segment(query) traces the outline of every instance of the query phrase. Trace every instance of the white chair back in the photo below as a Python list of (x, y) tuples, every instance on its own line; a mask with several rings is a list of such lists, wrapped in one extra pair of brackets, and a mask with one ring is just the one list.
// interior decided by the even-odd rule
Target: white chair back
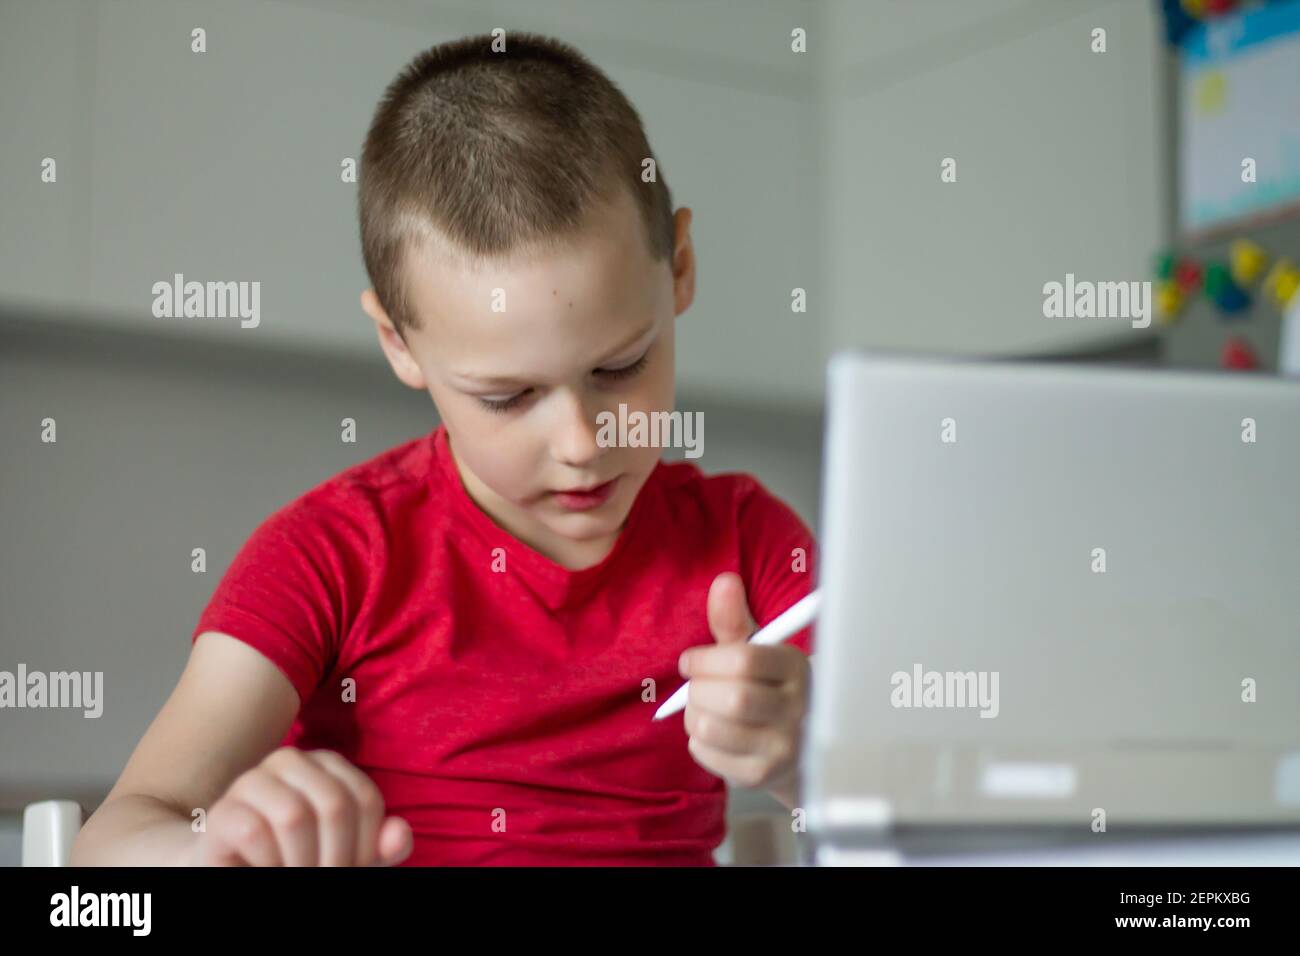
[(78, 803), (68, 800), (47, 800), (27, 805), (24, 810), (22, 836), (22, 866), (69, 866), (72, 845), (82, 825), (82, 810)]

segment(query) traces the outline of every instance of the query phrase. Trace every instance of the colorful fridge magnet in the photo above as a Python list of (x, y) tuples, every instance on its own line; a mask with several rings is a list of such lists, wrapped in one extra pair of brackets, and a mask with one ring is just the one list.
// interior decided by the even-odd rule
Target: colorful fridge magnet
[(1223, 112), (1227, 99), (1227, 85), (1225, 73), (1220, 70), (1207, 70), (1196, 80), (1195, 93), (1195, 102), (1198, 113), (1209, 116), (1215, 115)]
[(1267, 299), (1280, 310), (1284, 310), (1287, 304), (1300, 288), (1300, 271), (1287, 258), (1279, 258), (1263, 281), (1262, 292)]
[(1185, 296), (1190, 297), (1195, 295), (1200, 290), (1203, 277), (1203, 270), (1199, 263), (1189, 257), (1178, 260), (1174, 270), (1174, 279), (1180, 292)]
[(1213, 301), (1224, 316), (1239, 316), (1250, 304), (1249, 297), (1242, 288), (1233, 282), (1229, 269), (1225, 264), (1216, 262), (1209, 265), (1206, 270), (1204, 283), (1206, 295)]
[(1216, 297), (1226, 283), (1231, 281), (1230, 273), (1227, 267), (1221, 262), (1212, 262), (1207, 265), (1204, 280), (1204, 287), (1206, 295), (1212, 299)]
[(1281, 318), (1278, 357), (1278, 371), (1281, 375), (1300, 378), (1300, 294), (1293, 296), (1287, 310)]
[(1173, 253), (1169, 252), (1162, 252), (1157, 255), (1155, 259), (1155, 274), (1158, 279), (1165, 280), (1173, 278), (1175, 263), (1175, 257)]
[(1182, 312), (1185, 302), (1185, 298), (1176, 281), (1169, 279), (1157, 281), (1155, 296), (1157, 314), (1161, 325), (1169, 325), (1176, 321)]
[(1252, 285), (1263, 273), (1268, 264), (1268, 255), (1260, 246), (1246, 239), (1239, 239), (1232, 242), (1230, 248), (1230, 270), (1233, 281), (1244, 288)]
[(1216, 304), (1225, 317), (1239, 318), (1247, 310), (1250, 304), (1250, 298), (1246, 292), (1234, 283), (1230, 282), (1220, 291), (1219, 295), (1215, 300)]
[(1245, 339), (1237, 336), (1230, 336), (1225, 340), (1221, 352), (1221, 366), (1226, 369), (1237, 370), (1253, 370), (1258, 368), (1258, 360), (1253, 349)]

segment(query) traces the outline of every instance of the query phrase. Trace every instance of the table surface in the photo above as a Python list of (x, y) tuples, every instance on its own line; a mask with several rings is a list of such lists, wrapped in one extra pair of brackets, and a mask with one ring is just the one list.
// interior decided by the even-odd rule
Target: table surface
[(1300, 833), (1288, 834), (1213, 836), (1092, 846), (1052, 847), (1034, 850), (905, 855), (897, 850), (818, 847), (816, 858), (819, 865), (862, 866), (1294, 866), (1300, 865)]

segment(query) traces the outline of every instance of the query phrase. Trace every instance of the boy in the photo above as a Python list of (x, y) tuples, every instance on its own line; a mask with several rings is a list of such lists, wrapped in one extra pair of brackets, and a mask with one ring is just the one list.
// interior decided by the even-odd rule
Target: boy
[[(674, 409), (674, 322), (694, 298), (690, 209), (675, 211), (663, 176), (642, 177), (652, 155), (637, 114), (615, 85), (570, 46), (519, 33), (493, 51), (493, 36), (469, 38), (421, 53), (386, 90), (367, 135), (358, 190), (362, 246), (372, 286), (361, 298), (397, 379), (430, 394), (442, 421), (437, 429), (330, 479), (265, 519), (232, 562), (194, 630), (191, 658), (176, 688), (74, 846), (73, 864), (373, 865), (378, 864), (708, 864), (724, 835), (725, 781), (765, 788), (791, 808), (796, 800), (799, 735), (808, 697), (810, 631), (781, 646), (752, 647), (744, 639), (810, 590), (813, 538), (796, 515), (748, 475), (705, 476), (690, 462), (664, 463), (656, 446), (612, 447), (597, 437), (600, 412)], [(653, 721), (657, 706), (688, 677), (692, 681), (685, 716)]]

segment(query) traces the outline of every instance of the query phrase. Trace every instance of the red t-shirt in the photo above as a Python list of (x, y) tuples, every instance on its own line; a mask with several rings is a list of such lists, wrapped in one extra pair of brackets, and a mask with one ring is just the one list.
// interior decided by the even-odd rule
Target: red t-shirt
[[(682, 682), (676, 663), (684, 648), (713, 642), (705, 612), (711, 580), (725, 570), (741, 573), (755, 620), (763, 625), (811, 590), (814, 540), (798, 516), (752, 477), (737, 473), (706, 476), (691, 462), (660, 462), (646, 481), (612, 550), (597, 566), (570, 571), (509, 535), (472, 502), (455, 471), (444, 426), (351, 468), (276, 511), (259, 525), (226, 571), (192, 634), (221, 631), (254, 646), (287, 675), (303, 704), (283, 744), (336, 750), (367, 773), (382, 791), (389, 813), (407, 818), (415, 835), (409, 865), (709, 864), (725, 833), (726, 784), (693, 760), (680, 714), (654, 722), (653, 712)], [(791, 641), (810, 654), (811, 628)]]

